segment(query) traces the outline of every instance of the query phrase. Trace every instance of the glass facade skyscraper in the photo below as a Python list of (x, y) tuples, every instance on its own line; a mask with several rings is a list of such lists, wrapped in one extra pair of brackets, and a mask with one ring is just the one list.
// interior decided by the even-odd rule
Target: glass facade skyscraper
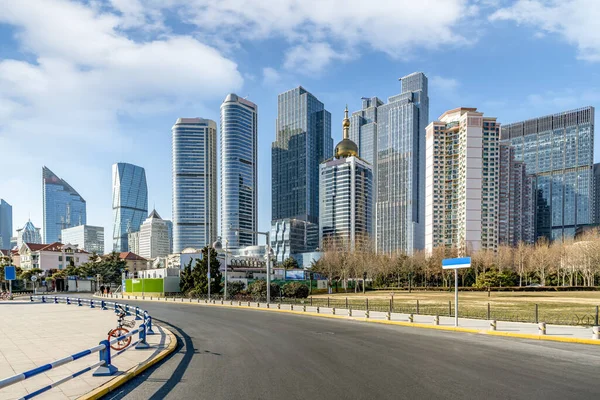
[(40, 228), (36, 228), (29, 219), (28, 222), (22, 227), (24, 228), (17, 229), (17, 247), (19, 250), (24, 243), (42, 244), (42, 238), (40, 232)]
[(11, 239), (13, 232), (12, 206), (3, 199), (0, 199), (0, 249), (6, 250), (10, 250)]
[(331, 135), (331, 114), (324, 108), (324, 104), (301, 86), (278, 95), (278, 116), (276, 122), (276, 139), (272, 145), (272, 220), (294, 218), (318, 224), (319, 206), (319, 164), (333, 155), (333, 141)]
[(144, 168), (134, 165), (126, 163), (117, 163), (112, 165), (112, 199), (113, 221), (113, 251), (120, 252), (128, 252), (128, 233), (138, 231), (146, 217), (148, 212), (148, 191), (145, 172)]
[(251, 231), (257, 231), (257, 105), (234, 94), (229, 94), (221, 105), (221, 122), (220, 126), (221, 154), (220, 162), (221, 178), (221, 227), (223, 246), (227, 240), (228, 248), (235, 249), (243, 247), (256, 245), (257, 241), (256, 235), (248, 232), (237, 232), (233, 229), (239, 228)]
[(61, 233), (63, 244), (77, 245), (80, 250), (84, 250), (91, 253), (95, 253), (99, 255), (104, 255), (104, 227), (85, 225), (80, 225), (75, 227), (64, 229)]
[(43, 186), (43, 229), (44, 243), (49, 244), (56, 242), (60, 242), (60, 236), (61, 230), (72, 227), (86, 224), (86, 201), (65, 181), (61, 179), (48, 168), (44, 166), (42, 170)]
[(417, 72), (401, 78), (401, 94), (388, 98), (388, 103), (384, 104), (377, 98), (363, 99), (363, 110), (353, 113), (350, 134), (350, 138), (359, 146), (359, 156), (372, 164), (374, 177), (375, 245), (378, 252), (412, 254), (415, 249), (424, 249), (425, 241), (424, 220), (425, 216), (425, 128), (428, 123), (429, 102), (427, 77), (422, 73)]
[(217, 232), (217, 168), (216, 123), (211, 120), (199, 118), (179, 118), (172, 129), (172, 165), (173, 187), (172, 200), (173, 234), (173, 251), (178, 254), (187, 247), (198, 248), (211, 244), (216, 240)]
[(515, 149), (515, 160), (524, 161), (527, 174), (535, 175), (536, 199), (536, 238), (545, 237), (551, 240), (574, 237), (577, 227), (593, 223), (594, 200), (593, 153), (594, 131), (594, 110), (592, 106), (502, 126), (501, 140), (512, 145)]

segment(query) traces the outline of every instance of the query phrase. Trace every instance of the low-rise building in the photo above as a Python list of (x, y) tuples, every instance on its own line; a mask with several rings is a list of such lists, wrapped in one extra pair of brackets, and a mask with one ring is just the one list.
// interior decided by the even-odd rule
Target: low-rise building
[(59, 242), (49, 244), (42, 244), (24, 243), (19, 250), (20, 262), (20, 267), (24, 270), (33, 269), (37, 268), (46, 271), (54, 269), (59, 270), (65, 269), (72, 263), (76, 266), (86, 263), (89, 259), (90, 253), (79, 249), (78, 246), (68, 244), (66, 245)]
[(118, 257), (126, 262), (126, 268), (129, 274), (134, 276), (141, 271), (148, 269), (148, 260), (134, 253), (130, 252), (121, 252)]

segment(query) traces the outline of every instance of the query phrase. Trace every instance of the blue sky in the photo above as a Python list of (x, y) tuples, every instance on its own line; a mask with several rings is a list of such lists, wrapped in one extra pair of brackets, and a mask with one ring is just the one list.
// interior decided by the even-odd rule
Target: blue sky
[[(0, 3), (0, 148), (2, 153), (0, 173), (0, 196), (13, 205), (14, 228), (24, 225), (29, 215), (36, 226), (42, 227), (41, 166), (46, 165), (80, 192), (87, 201), (88, 224), (105, 226), (106, 249), (112, 248), (111, 165), (121, 160), (145, 167), (149, 186), (149, 203), (166, 219), (171, 213), (170, 128), (178, 117), (204, 117), (218, 121), (220, 104), (230, 91), (250, 99), (259, 106), (259, 228), (266, 231), (270, 224), (270, 147), (275, 135), (277, 94), (300, 84), (324, 102), (332, 117), (334, 143), (340, 140), (344, 105), (352, 111), (359, 109), (361, 96), (377, 96), (385, 100), (399, 91), (398, 78), (415, 71), (426, 72), (430, 85), (430, 120), (437, 118), (445, 110), (461, 106), (474, 107), (507, 123), (588, 105), (600, 106), (600, 1), (591, 0), (379, 0), (373, 3), (357, 0), (5, 0)], [(596, 160), (600, 154), (596, 140)]]

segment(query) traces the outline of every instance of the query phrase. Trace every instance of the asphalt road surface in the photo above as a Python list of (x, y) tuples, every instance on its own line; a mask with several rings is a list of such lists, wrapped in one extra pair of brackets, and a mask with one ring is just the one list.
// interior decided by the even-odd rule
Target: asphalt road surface
[(597, 398), (600, 394), (600, 347), (594, 346), (520, 340), (472, 334), (436, 331), (267, 312), (200, 306), (128, 301), (149, 311), (154, 318), (165, 322), (178, 337), (179, 349), (164, 361), (105, 397), (109, 399), (285, 399), (546, 399), (578, 399)]

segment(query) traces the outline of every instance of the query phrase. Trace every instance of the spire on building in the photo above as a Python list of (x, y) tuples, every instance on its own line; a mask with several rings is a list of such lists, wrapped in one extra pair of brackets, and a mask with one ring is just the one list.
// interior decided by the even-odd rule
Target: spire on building
[(353, 156), (358, 156), (358, 147), (353, 141), (349, 139), (349, 135), (350, 121), (348, 117), (348, 108), (346, 104), (345, 112), (345, 116), (342, 124), (343, 130), (343, 138), (341, 142), (336, 146), (334, 155), (336, 159), (343, 158)]

